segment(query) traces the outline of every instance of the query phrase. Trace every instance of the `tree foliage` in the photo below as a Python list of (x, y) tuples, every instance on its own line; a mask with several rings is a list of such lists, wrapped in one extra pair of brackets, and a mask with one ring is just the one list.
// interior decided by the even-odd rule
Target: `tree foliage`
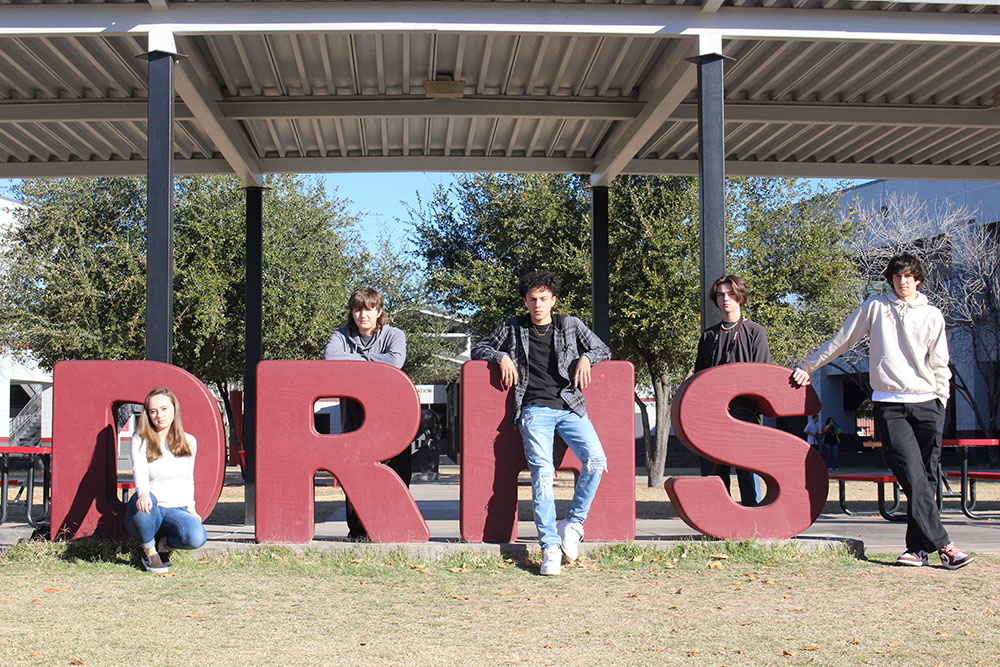
[[(460, 177), (450, 189), (439, 188), (426, 208), (413, 212), (416, 247), (427, 262), (433, 286), (443, 291), (450, 307), (472, 314), (473, 332), (481, 335), (524, 308), (515, 287), (518, 276), (530, 270), (549, 269), (563, 276), (564, 288), (559, 310), (590, 319), (590, 200), (583, 177), (556, 175), (476, 175)], [(657, 438), (646, 446), (650, 485), (660, 484), (666, 452), (671, 396), (692, 367), (700, 327), (698, 183), (693, 178), (632, 176), (617, 178), (610, 192), (611, 316), (611, 346), (615, 358), (631, 360), (654, 391), (657, 405)], [(729, 183), (730, 266), (747, 280), (753, 300), (748, 313), (771, 331), (772, 350), (778, 363), (791, 361), (831, 331), (851, 306), (855, 280), (847, 243), (854, 229), (837, 216), (837, 195), (808, 189), (796, 180), (746, 179)]]
[[(5, 271), (0, 279), (0, 341), (10, 349), (30, 349), (42, 366), (50, 368), (60, 359), (142, 359), (145, 351), (145, 185), (143, 179), (96, 179), (24, 180), (13, 194), (25, 204), (3, 242)], [(320, 181), (290, 176), (267, 177), (263, 205), (264, 357), (271, 359), (318, 359), (331, 332), (343, 324), (348, 295), (364, 281), (389, 294), (408, 280), (420, 286), (413, 263), (394, 262), (390, 252), (374, 262), (355, 232), (355, 220), (346, 212), (346, 202), (326, 193)], [(236, 178), (184, 177), (175, 181), (174, 316), (174, 363), (216, 386), (224, 395), (231, 383), (241, 381), (244, 370), (244, 332), (245, 194)], [(406, 302), (418, 302), (423, 294), (417, 288), (406, 292)], [(422, 357), (417, 354), (412, 371)]]

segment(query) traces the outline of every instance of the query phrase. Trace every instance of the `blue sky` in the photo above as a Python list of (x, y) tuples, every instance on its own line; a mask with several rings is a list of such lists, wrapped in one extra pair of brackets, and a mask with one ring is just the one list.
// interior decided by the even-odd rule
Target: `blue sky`
[(428, 201), (436, 185), (440, 183), (448, 184), (452, 182), (452, 174), (416, 172), (412, 173), (383, 173), (327, 174), (322, 177), (328, 192), (332, 195), (335, 189), (338, 198), (349, 200), (348, 210), (359, 218), (359, 229), (366, 244), (373, 248), (381, 233), (387, 232), (394, 241), (399, 242), (408, 234), (408, 216), (406, 204), (416, 207), (418, 191), (424, 202)]

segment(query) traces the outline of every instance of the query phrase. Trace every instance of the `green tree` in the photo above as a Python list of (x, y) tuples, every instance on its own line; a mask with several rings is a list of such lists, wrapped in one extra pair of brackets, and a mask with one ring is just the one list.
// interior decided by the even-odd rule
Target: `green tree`
[[(45, 368), (62, 359), (140, 359), (144, 357), (145, 301), (145, 188), (143, 179), (99, 179), (23, 180), (14, 195), (25, 204), (6, 238), (0, 328), (4, 345), (14, 349), (29, 348)], [(268, 177), (264, 205), (264, 353), (266, 358), (319, 358), (328, 335), (341, 321), (341, 306), (368, 256), (347, 251), (360, 246), (342, 201), (328, 197), (319, 181), (287, 176)], [(234, 178), (186, 177), (175, 181), (174, 362), (215, 386), (223, 396), (243, 378), (244, 322), (245, 201), (242, 187)]]
[[(544, 267), (562, 275), (565, 287), (560, 309), (589, 319), (590, 265), (589, 197), (583, 177), (555, 175), (472, 175), (459, 178), (450, 190), (438, 189), (427, 208), (414, 212), (415, 243), (431, 271), (432, 286), (442, 290), (450, 307), (472, 312), (473, 332), (480, 335), (523, 308), (515, 288), (519, 274)], [(645, 437), (650, 486), (663, 484), (671, 397), (692, 368), (699, 327), (698, 183), (689, 177), (618, 177), (611, 190), (611, 345), (614, 357), (633, 361), (641, 381), (652, 385), (657, 407), (658, 428), (655, 440)], [(754, 298), (748, 313), (770, 330), (776, 362), (786, 364), (831, 330), (851, 305), (853, 266), (845, 245), (854, 228), (839, 221), (836, 194), (809, 190), (795, 180), (748, 179), (731, 182), (728, 190), (730, 217), (730, 265), (747, 280)], [(798, 327), (820, 327), (820, 331), (799, 332)]]

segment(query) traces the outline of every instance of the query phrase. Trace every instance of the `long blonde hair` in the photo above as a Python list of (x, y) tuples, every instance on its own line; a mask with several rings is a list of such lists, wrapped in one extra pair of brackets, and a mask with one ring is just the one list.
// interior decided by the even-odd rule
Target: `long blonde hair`
[(162, 457), (162, 446), (159, 435), (150, 420), (148, 412), (151, 399), (156, 396), (165, 396), (172, 402), (174, 410), (174, 419), (166, 435), (167, 446), (171, 453), (176, 457), (192, 456), (192, 452), (183, 430), (180, 405), (175, 395), (167, 387), (158, 387), (151, 391), (144, 400), (144, 409), (139, 420), (137, 434), (146, 442), (146, 456), (148, 462), (152, 462)]

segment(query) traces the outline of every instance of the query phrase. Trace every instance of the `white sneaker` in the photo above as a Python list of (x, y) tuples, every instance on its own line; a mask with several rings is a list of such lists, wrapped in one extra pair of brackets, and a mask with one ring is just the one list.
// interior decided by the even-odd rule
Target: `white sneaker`
[(583, 524), (579, 522), (570, 522), (569, 519), (565, 519), (557, 523), (557, 530), (562, 542), (562, 551), (570, 562), (576, 561), (579, 555), (579, 544), (584, 540), (584, 531)]
[(542, 552), (543, 558), (540, 571), (540, 575), (553, 576), (558, 576), (561, 572), (562, 549), (558, 546), (551, 546), (553, 547), (543, 548)]

